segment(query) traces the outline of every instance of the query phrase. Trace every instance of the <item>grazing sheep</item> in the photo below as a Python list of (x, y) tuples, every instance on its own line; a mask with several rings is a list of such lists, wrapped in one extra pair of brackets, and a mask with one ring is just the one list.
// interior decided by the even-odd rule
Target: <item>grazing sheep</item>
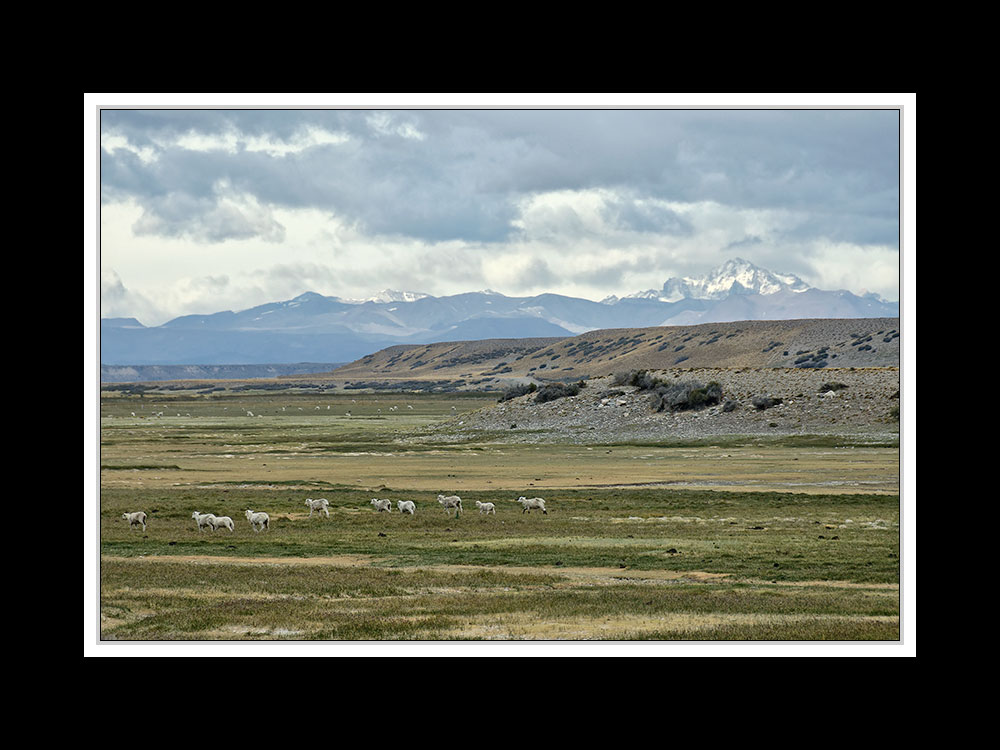
[(245, 514), (247, 519), (251, 524), (255, 531), (259, 533), (262, 530), (269, 530), (269, 515), (265, 512), (255, 512), (249, 509), (246, 509)]
[(197, 511), (192, 512), (192, 517), (196, 522), (200, 533), (206, 525), (214, 530), (214, 525), (216, 518), (213, 514), (209, 513), (205, 514), (201, 514)]
[(130, 529), (135, 526), (141, 525), (144, 532), (146, 528), (147, 513), (138, 510), (137, 512), (123, 513), (121, 518), (128, 520)]
[(451, 509), (455, 509), (457, 518), (459, 516), (462, 510), (462, 502), (460, 497), (456, 496), (450, 496), (438, 495), (438, 502), (441, 503), (446, 512), (450, 515)]
[(329, 505), (328, 499), (323, 498), (318, 499), (306, 499), (305, 503), (310, 509), (309, 517), (311, 517), (314, 510), (318, 513), (323, 513), (329, 518), (328, 504)]
[(392, 508), (391, 500), (387, 499), (379, 499), (373, 498), (370, 502), (375, 508), (377, 512), (391, 512), (391, 506)]
[(407, 513), (411, 515), (415, 515), (415, 503), (412, 501), (401, 501), (403, 500), (397, 502), (398, 509), (400, 513)]
[(475, 503), (481, 514), (487, 514), (493, 513), (495, 516), (495, 507), (494, 503), (490, 502), (484, 503), (477, 500)]
[(541, 498), (533, 498), (529, 499), (522, 496), (517, 500), (523, 507), (522, 513), (528, 512), (533, 509), (540, 509), (544, 514), (548, 514), (545, 508), (545, 501)]
[(234, 522), (229, 516), (220, 516), (222, 517), (215, 516), (212, 527), (213, 533), (217, 528), (222, 527), (227, 529), (231, 532), (234, 532)]

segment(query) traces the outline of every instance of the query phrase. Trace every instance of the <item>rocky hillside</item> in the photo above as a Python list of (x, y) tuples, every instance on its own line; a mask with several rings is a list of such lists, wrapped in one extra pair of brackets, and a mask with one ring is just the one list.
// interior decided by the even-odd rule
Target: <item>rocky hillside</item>
[(718, 400), (698, 409), (661, 410), (656, 391), (616, 382), (621, 379), (608, 376), (591, 379), (576, 394), (539, 404), (539, 390), (457, 417), (434, 427), (440, 439), (448, 441), (484, 431), (503, 431), (505, 440), (513, 442), (544, 442), (553, 439), (595, 444), (631, 441), (664, 441), (734, 435), (802, 435), (843, 434), (880, 441), (894, 441), (899, 437), (900, 373), (897, 368), (750, 369), (749, 368), (679, 370), (655, 373), (670, 385), (718, 385)]
[(714, 323), (686, 326), (596, 330), (569, 338), (503, 339), (389, 347), (337, 369), (329, 375), (337, 380), (386, 382), (424, 380), (464, 380), (467, 387), (499, 387), (517, 380), (571, 380), (600, 376), (635, 369), (706, 368), (789, 368), (798, 369), (898, 367), (900, 360), (900, 322), (898, 318), (865, 318), (861, 319), (816, 319)]

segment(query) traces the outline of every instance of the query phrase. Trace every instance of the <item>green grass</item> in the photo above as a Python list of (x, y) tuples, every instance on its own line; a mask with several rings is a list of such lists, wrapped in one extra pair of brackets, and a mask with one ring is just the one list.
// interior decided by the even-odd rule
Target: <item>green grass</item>
[[(402, 394), (239, 394), (177, 402), (182, 419), (130, 417), (154, 409), (150, 399), (112, 397), (102, 401), (102, 453), (100, 560), (102, 638), (132, 640), (368, 640), (535, 639), (895, 641), (899, 638), (899, 496), (891, 494), (802, 493), (733, 487), (724, 491), (641, 485), (612, 487), (539, 486), (555, 464), (582, 482), (601, 481), (602, 467), (612, 467), (627, 479), (630, 472), (648, 471), (654, 457), (666, 479), (696, 462), (725, 480), (728, 465), (713, 449), (767, 446), (767, 459), (739, 456), (750, 483), (770, 471), (795, 473), (815, 459), (805, 448), (889, 448), (837, 436), (725, 437), (708, 440), (626, 443), (601, 449), (490, 444), (498, 435), (474, 435), (469, 444), (424, 441), (439, 419), (496, 399)], [(237, 530), (199, 533), (190, 514), (195, 510), (233, 517)], [(501, 478), (489, 472), (521, 473), (527, 489), (462, 489), (462, 483)], [(832, 456), (851, 478), (866, 470), (878, 451), (844, 451)], [(374, 512), (369, 502), (375, 496), (416, 501), (416, 517)], [(466, 510), (459, 519), (447, 516), (436, 501), (437, 491), (460, 493)], [(523, 513), (513, 499), (528, 492), (545, 497), (549, 513)], [(271, 514), (270, 532), (254, 533), (243, 515), (247, 507)], [(331, 516), (306, 518), (305, 497), (327, 497)], [(368, 412), (364, 421), (323, 415), (327, 403)], [(146, 532), (129, 529), (121, 513), (144, 509), (149, 517)], [(351, 483), (355, 469), (381, 460), (368, 488)], [(390, 419), (378, 417), (375, 409), (408, 402), (416, 407)], [(497, 516), (479, 516), (476, 499), (496, 503)], [(243, 418), (240, 409), (267, 414), (261, 418)], [(448, 487), (427, 489), (439, 477)]]

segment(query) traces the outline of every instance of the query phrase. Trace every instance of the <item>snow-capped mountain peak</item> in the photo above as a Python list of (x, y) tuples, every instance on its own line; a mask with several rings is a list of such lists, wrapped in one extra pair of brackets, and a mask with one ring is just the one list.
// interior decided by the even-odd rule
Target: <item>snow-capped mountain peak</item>
[[(731, 291), (769, 295), (782, 291), (801, 292), (808, 290), (809, 286), (793, 274), (778, 274), (759, 267), (740, 258), (733, 258), (701, 277), (668, 278), (658, 296), (661, 301), (672, 302), (685, 298), (716, 300), (726, 298)], [(649, 292), (642, 292), (629, 296), (638, 297), (648, 296)]]

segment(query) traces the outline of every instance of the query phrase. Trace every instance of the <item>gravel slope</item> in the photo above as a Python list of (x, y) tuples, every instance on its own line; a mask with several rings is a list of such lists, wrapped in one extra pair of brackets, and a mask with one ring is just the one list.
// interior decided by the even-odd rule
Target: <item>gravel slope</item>
[[(719, 382), (723, 389), (723, 400), (735, 401), (735, 408), (727, 413), (720, 404), (697, 411), (654, 412), (650, 392), (640, 392), (633, 386), (615, 386), (613, 377), (592, 378), (579, 394), (538, 405), (531, 394), (465, 414), (438, 426), (439, 439), (460, 439), (482, 430), (505, 431), (505, 439), (516, 442), (547, 442), (554, 439), (575, 442), (605, 443), (622, 441), (687, 439), (729, 435), (844, 434), (881, 440), (899, 438), (899, 421), (890, 414), (899, 404), (900, 373), (898, 368), (749, 369), (706, 368), (664, 371), (658, 376), (679, 381)], [(780, 404), (761, 411), (751, 403), (755, 397), (768, 395), (782, 399)], [(832, 382), (847, 386), (834, 391), (823, 387)]]

